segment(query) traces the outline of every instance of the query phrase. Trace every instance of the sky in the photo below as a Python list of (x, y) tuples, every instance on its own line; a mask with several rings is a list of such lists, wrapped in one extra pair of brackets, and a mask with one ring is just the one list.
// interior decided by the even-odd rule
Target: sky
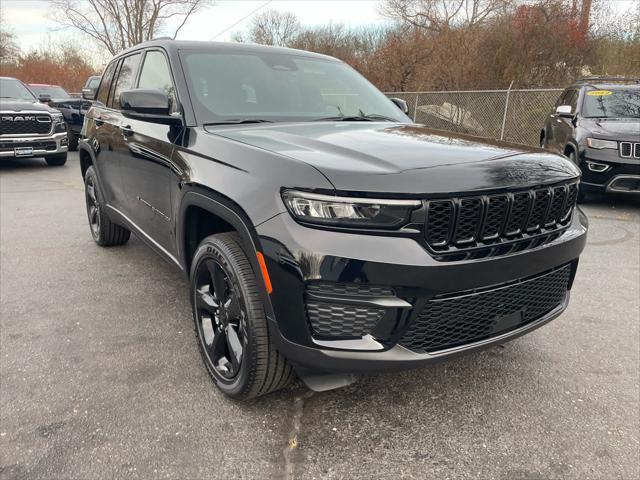
[[(216, 0), (213, 5), (195, 14), (180, 32), (178, 39), (199, 40), (209, 40), (213, 38), (222, 41), (229, 41), (234, 33), (244, 31), (250, 23), (251, 16), (226, 31), (224, 31), (253, 11), (261, 7), (256, 13), (264, 10), (273, 9), (291, 12), (297, 16), (303, 25), (309, 26), (332, 23), (341, 23), (351, 26), (370, 24), (384, 24), (387, 20), (379, 14), (379, 1), (371, 0), (273, 0), (269, 2), (265, 0)], [(77, 39), (77, 35), (67, 29), (63, 30), (48, 18), (51, 8), (48, 1), (22, 0), (1, 0), (0, 5), (6, 26), (16, 35), (20, 47), (25, 51), (46, 44), (49, 38), (53, 40), (69, 38)]]
[[(310, 26), (327, 24), (332, 22), (353, 26), (376, 24), (381, 25), (389, 21), (380, 14), (381, 0), (216, 0), (211, 7), (202, 10), (195, 14), (180, 32), (178, 39), (230, 41), (234, 33), (244, 31), (249, 26), (252, 16), (261, 11), (272, 9), (291, 12), (297, 16), (303, 25)], [(62, 29), (47, 17), (51, 13), (51, 6), (47, 0), (0, 0), (0, 7), (5, 24), (16, 36), (20, 47), (25, 51), (47, 44), (49, 39), (53, 41), (63, 40), (84, 41), (83, 37), (69, 29)], [(598, 0), (609, 3), (617, 13), (626, 11), (640, 0)], [(243, 18), (255, 10), (253, 15)]]

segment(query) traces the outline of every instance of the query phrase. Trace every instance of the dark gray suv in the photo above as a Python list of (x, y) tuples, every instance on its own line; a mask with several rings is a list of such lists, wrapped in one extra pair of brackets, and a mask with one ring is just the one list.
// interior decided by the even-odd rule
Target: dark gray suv
[(590, 191), (626, 193), (640, 193), (640, 79), (609, 79), (596, 77), (580, 80), (563, 91), (555, 105), (554, 110), (550, 113), (540, 134), (540, 143), (542, 147), (564, 154), (580, 167), (582, 174), (580, 198)]

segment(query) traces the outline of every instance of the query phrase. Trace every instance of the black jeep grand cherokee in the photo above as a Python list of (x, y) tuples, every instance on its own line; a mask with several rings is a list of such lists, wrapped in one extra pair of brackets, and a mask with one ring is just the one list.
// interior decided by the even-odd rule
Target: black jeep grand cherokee
[(401, 109), (351, 68), (334, 58), (302, 51), (246, 45), (161, 40), (144, 43), (122, 53), (105, 68), (94, 106), (87, 113), (80, 153), (92, 237), (102, 246), (125, 244), (132, 232), (188, 275), (197, 340), (207, 369), (219, 388), (232, 397), (246, 399), (278, 389), (291, 380), (294, 371), (313, 388), (326, 388), (347, 381), (350, 372), (419, 366), (515, 338), (555, 318), (566, 308), (578, 261), (586, 240), (587, 218), (575, 207), (579, 170), (563, 157), (537, 150), (528, 151), (428, 129), (412, 123)]
[(587, 192), (598, 192), (636, 194), (640, 194), (640, 80), (636, 79), (607, 78), (595, 77), (582, 79), (563, 91), (549, 115), (540, 134), (541, 147), (564, 154), (577, 164), (582, 172), (579, 197), (582, 200)]

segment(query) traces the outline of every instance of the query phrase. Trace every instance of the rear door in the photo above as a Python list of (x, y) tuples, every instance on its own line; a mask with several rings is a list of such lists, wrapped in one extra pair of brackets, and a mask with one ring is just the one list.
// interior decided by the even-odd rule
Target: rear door
[(136, 81), (142, 54), (138, 52), (122, 58), (118, 71), (113, 83), (106, 110), (107, 114), (103, 118), (105, 131), (109, 134), (108, 140), (109, 158), (111, 162), (110, 168), (115, 172), (113, 176), (112, 190), (114, 197), (111, 206), (115, 208), (122, 214), (130, 218), (129, 204), (126, 193), (126, 184), (122, 166), (129, 154), (126, 136), (123, 132), (122, 126), (127, 124), (127, 119), (121, 114), (119, 99), (120, 93), (131, 89)]
[[(172, 161), (174, 142), (182, 127), (172, 126), (129, 118), (124, 118), (122, 124), (122, 136), (126, 149), (123, 159), (122, 167), (129, 212), (132, 220), (159, 246), (166, 252), (175, 253), (174, 224), (171, 197), (172, 193), (171, 188), (172, 178), (178, 174), (176, 167)], [(158, 90), (168, 95), (174, 112), (178, 109), (173, 78), (165, 52), (159, 49), (150, 49), (145, 52), (136, 88)]]
[(120, 67), (121, 59), (116, 59), (107, 66), (103, 75), (97, 94), (96, 100), (87, 114), (87, 120), (85, 124), (83, 133), (95, 156), (95, 167), (97, 171), (101, 189), (107, 203), (117, 208), (122, 208), (123, 193), (121, 176), (117, 164), (117, 159), (113, 147), (117, 132), (114, 126), (114, 113), (108, 106), (110, 93), (113, 89), (114, 80)]

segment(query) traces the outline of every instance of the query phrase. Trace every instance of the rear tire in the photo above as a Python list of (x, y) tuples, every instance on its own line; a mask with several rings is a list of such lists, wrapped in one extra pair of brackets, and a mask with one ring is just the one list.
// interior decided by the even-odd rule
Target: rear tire
[(112, 222), (104, 211), (105, 203), (98, 184), (96, 175), (93, 166), (89, 166), (85, 174), (85, 196), (87, 212), (91, 233), (94, 240), (98, 245), (106, 247), (126, 244), (130, 237), (130, 231), (122, 226)]
[(247, 400), (284, 388), (294, 377), (294, 372), (287, 360), (275, 347), (270, 337), (268, 322), (257, 283), (261, 278), (253, 269), (242, 247), (239, 235), (235, 233), (224, 233), (210, 236), (202, 241), (195, 252), (190, 273), (190, 289), (194, 323), (199, 349), (207, 371), (216, 385), (225, 395), (238, 400)]
[(68, 146), (69, 151), (76, 151), (78, 148), (78, 136), (73, 133), (69, 128), (67, 128)]
[(62, 166), (66, 163), (67, 159), (67, 153), (65, 152), (66, 153), (57, 154), (53, 155), (45, 156), (45, 160), (49, 166)]

